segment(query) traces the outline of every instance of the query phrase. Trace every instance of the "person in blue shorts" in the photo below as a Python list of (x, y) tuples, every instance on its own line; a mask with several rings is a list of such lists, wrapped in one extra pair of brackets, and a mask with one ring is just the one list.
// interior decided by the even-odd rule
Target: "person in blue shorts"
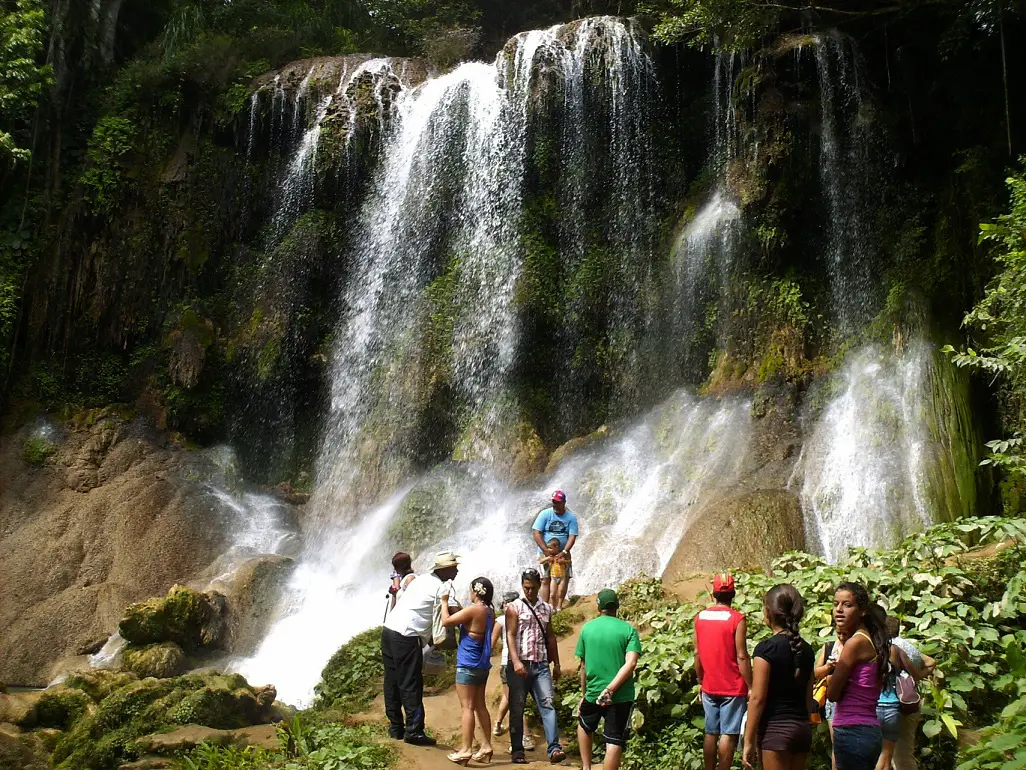
[(542, 584), (540, 594), (542, 600), (548, 602), (559, 608), (565, 597), (569, 581), (572, 576), (571, 551), (575, 544), (578, 536), (578, 521), (576, 515), (566, 507), (566, 495), (561, 489), (552, 494), (552, 506), (539, 513), (532, 527), (532, 535), (541, 555), (547, 555), (547, 542), (554, 538), (559, 541), (562, 559), (566, 566), (565, 579), (555, 588), (559, 596), (553, 595), (550, 603), (551, 579), (549, 565), (542, 564)]

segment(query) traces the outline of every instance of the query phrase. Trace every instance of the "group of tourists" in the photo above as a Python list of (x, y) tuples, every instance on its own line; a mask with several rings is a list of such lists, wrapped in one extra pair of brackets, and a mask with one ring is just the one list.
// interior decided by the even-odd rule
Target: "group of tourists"
[[(831, 731), (833, 770), (909, 770), (916, 767), (913, 752), (918, 715), (917, 682), (931, 673), (936, 663), (900, 635), (899, 625), (856, 583), (839, 584), (833, 604), (833, 638), (816, 654), (798, 630), (805, 611), (802, 596), (792, 584), (777, 585), (765, 594), (763, 620), (773, 633), (748, 654), (746, 617), (732, 607), (737, 591), (733, 575), (722, 573), (712, 579), (713, 604), (695, 616), (696, 671), (705, 717), (704, 770), (729, 770), (743, 738), (743, 766), (768, 770), (804, 770), (812, 747), (812, 725), (825, 719)], [(466, 606), (457, 601), (452, 583), (459, 571), (458, 559), (452, 552), (437, 553), (431, 572), (415, 576), (409, 554), (395, 554), (382, 635), (385, 709), (391, 737), (417, 745), (434, 745), (436, 741), (426, 734), (423, 700), (425, 656), (438, 656), (437, 649), (456, 649), (456, 688), (461, 704), (461, 745), (447, 757), (456, 764), (489, 763), (494, 755), (493, 739), (509, 731), (511, 763), (527, 764), (526, 752), (534, 748), (523, 717), (529, 693), (534, 700), (545, 736), (547, 758), (554, 764), (565, 760), (554, 700), (554, 683), (563, 673), (551, 616), (564, 604), (572, 569), (571, 552), (579, 537), (577, 518), (566, 507), (566, 494), (556, 491), (552, 506), (536, 516), (531, 536), (538, 549), (539, 568), (529, 567), (520, 573), (520, 591), (503, 593), (496, 615), (493, 582), (483, 576), (472, 579)], [(582, 626), (575, 651), (583, 695), (577, 710), (577, 736), (584, 770), (591, 770), (592, 740), (602, 722), (605, 746), (604, 770), (618, 770), (628, 734), (635, 697), (634, 671), (642, 651), (637, 629), (617, 617), (620, 602), (615, 591), (606, 588), (597, 594), (598, 617)], [(502, 696), (493, 726), (485, 696), (495, 646), (502, 645), (500, 673)], [(482, 736), (475, 752), (476, 731)]]
[(737, 589), (732, 575), (720, 574), (713, 578), (714, 604), (698, 613), (695, 620), (696, 667), (705, 715), (704, 770), (728, 770), (743, 736), (743, 766), (768, 770), (804, 770), (812, 747), (812, 725), (825, 719), (830, 729), (833, 770), (914, 770), (916, 763), (913, 755), (920, 700), (915, 683), (931, 674), (937, 662), (900, 636), (900, 623), (872, 601), (862, 584), (844, 582), (836, 588), (833, 604), (834, 637), (816, 656), (798, 628), (804, 615), (804, 602), (798, 590), (791, 584), (775, 585), (763, 598), (763, 619), (773, 634), (758, 644), (749, 658), (745, 616), (732, 608)]

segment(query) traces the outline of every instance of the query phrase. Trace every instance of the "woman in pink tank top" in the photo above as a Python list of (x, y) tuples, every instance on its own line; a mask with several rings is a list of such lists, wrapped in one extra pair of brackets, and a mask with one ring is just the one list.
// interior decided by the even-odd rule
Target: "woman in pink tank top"
[(837, 588), (834, 599), (834, 618), (838, 631), (846, 636), (847, 640), (828, 683), (827, 697), (836, 703), (833, 722), (834, 742), (834, 759), (837, 770), (874, 770), (882, 747), (882, 735), (876, 712), (876, 707), (886, 674), (889, 655), (889, 643), (884, 625), (884, 614), (878, 606), (871, 604), (866, 589), (857, 583), (842, 583)]

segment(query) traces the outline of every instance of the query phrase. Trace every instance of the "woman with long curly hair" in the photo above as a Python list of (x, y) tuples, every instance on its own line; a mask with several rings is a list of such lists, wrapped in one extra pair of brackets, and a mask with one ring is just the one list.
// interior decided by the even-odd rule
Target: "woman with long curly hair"
[(812, 647), (800, 636), (799, 626), (805, 612), (801, 595), (792, 584), (780, 584), (770, 589), (764, 599), (764, 620), (774, 634), (756, 646), (753, 658), (753, 686), (749, 697), (747, 726), (745, 731), (743, 761), (746, 768), (754, 768), (758, 756), (758, 764), (765, 770), (804, 770), (811, 749), (812, 735), (809, 716), (815, 705), (812, 697), (814, 658)]
[(838, 632), (843, 634), (847, 640), (828, 683), (827, 697), (836, 703), (833, 722), (834, 744), (834, 758), (837, 770), (874, 770), (882, 749), (882, 733), (877, 714), (877, 703), (887, 676), (890, 653), (890, 645), (885, 626), (885, 615), (879, 606), (871, 603), (865, 587), (856, 583), (845, 582), (838, 586), (834, 594), (833, 613)]

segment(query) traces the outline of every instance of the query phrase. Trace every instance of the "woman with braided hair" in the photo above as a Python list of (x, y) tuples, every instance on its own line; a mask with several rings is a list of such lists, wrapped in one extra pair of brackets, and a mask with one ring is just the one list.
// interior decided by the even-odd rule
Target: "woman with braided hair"
[(812, 696), (813, 684), (814, 653), (810, 645), (800, 636), (799, 626), (805, 610), (802, 597), (792, 584), (780, 584), (770, 589), (764, 599), (764, 620), (774, 634), (756, 646), (753, 658), (753, 686), (749, 697), (748, 718), (744, 739), (743, 761), (746, 768), (754, 768), (757, 762), (765, 770), (804, 770), (812, 744), (810, 714), (817, 708)]
[[(491, 665), (492, 635), (494, 620), (492, 602), (494, 589), (490, 579), (478, 577), (470, 582), (470, 605), (450, 615), (447, 596), (442, 596), (442, 625), (446, 627), (460, 627), (460, 636), (456, 659), (456, 688), (462, 708), (461, 726), (462, 730), (462, 747), (447, 756), (450, 761), (464, 766), (472, 759), (477, 762), (489, 763), (493, 757), (491, 720), (485, 701), (485, 690)], [(473, 753), (475, 726), (480, 726), (483, 735), (480, 751)]]

